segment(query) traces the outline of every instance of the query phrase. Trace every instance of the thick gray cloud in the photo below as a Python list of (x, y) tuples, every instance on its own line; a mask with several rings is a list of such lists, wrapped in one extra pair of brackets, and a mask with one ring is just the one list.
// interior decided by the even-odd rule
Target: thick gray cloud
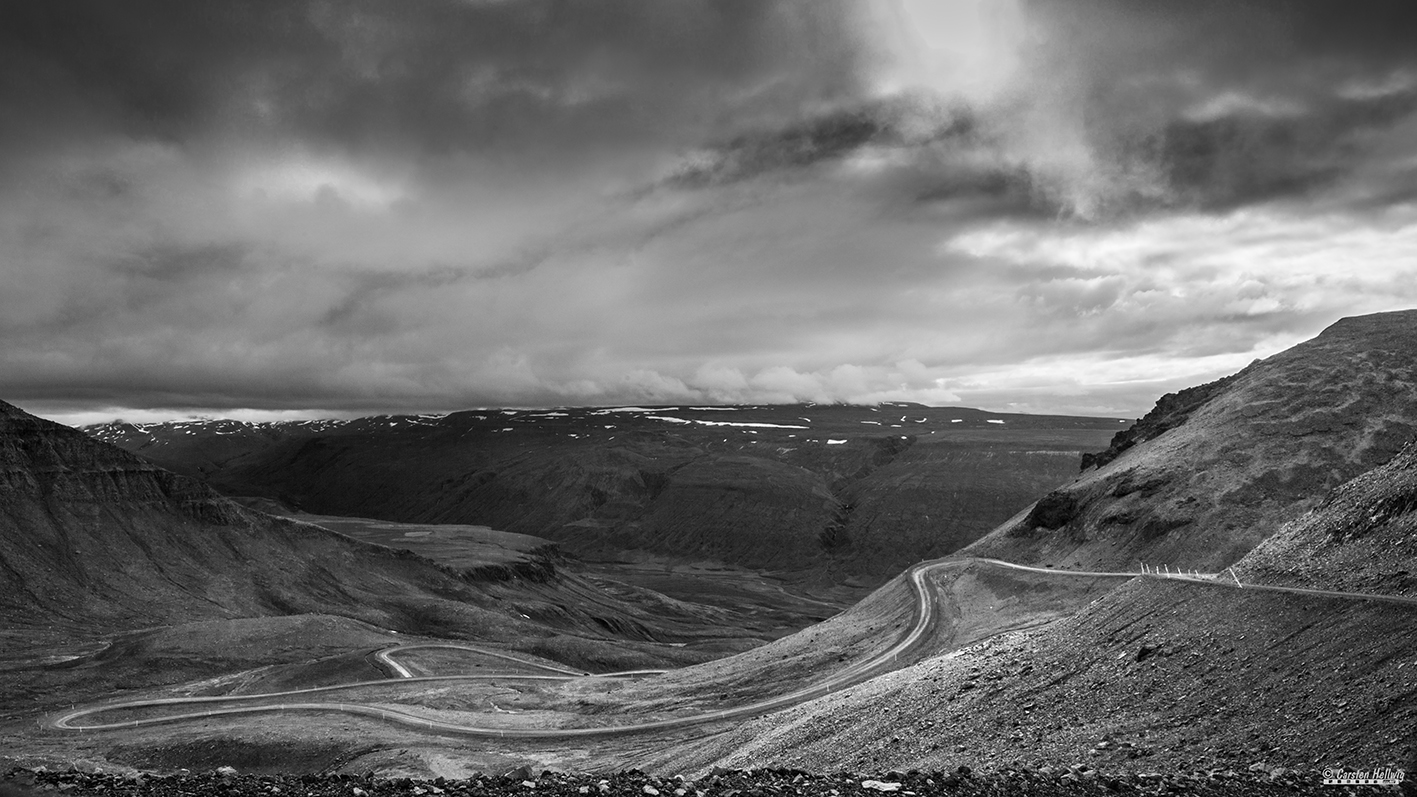
[(1133, 189), (1109, 198), (1130, 204), (1142, 196), (1158, 202), (1222, 209), (1289, 196), (1303, 196), (1334, 186), (1410, 137), (1406, 125), (1417, 105), (1417, 12), (1407, 3), (1380, 0), (1360, 6), (1328, 0), (1127, 3), (1113, 0), (1037, 2), (1028, 5), (1036, 37), (1023, 69), (1035, 76), (1022, 84), (1019, 101), (1024, 107), (1045, 109), (1033, 120), (1042, 125), (1076, 125), (1096, 152), (1100, 164), (1113, 173), (1112, 189)]
[(54, 413), (154, 408), (185, 410), (442, 410), (489, 404), (915, 399), (1023, 410), (1140, 414), (1155, 395), (1219, 375), (1313, 333), (1340, 315), (1412, 305), (1417, 283), (1417, 45), (1406, 4), (1373, 2), (1356, 15), (1339, 3), (941, 0), (761, 0), (293, 2), (83, 2), (6, 4), (0, 21), (0, 395)]
[(8, 4), (4, 10), (5, 100), (13, 128), (46, 114), (92, 121), (137, 138), (179, 141), (284, 136), (322, 140), (353, 148), (392, 148), (397, 156), (526, 148), (545, 155), (544, 145), (605, 145), (625, 136), (637, 141), (673, 132), (699, 134), (726, 110), (778, 116), (853, 89), (859, 58), (836, 3), (675, 0), (668, 2), (600, 2), (412, 0), (406, 3), (238, 0), (216, 4), (158, 0), (121, 4), (90, 0), (62, 4)]

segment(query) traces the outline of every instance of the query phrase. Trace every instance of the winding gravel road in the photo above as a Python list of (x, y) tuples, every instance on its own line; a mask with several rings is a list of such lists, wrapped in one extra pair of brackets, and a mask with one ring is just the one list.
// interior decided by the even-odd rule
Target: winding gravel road
[[(387, 679), (252, 695), (155, 699), (93, 705), (50, 717), (45, 724), (55, 729), (77, 731), (111, 730), (206, 719), (218, 716), (293, 712), (333, 712), (371, 717), (437, 733), (486, 738), (554, 739), (620, 735), (678, 729), (759, 715), (808, 701), (896, 668), (900, 657), (915, 650), (925, 638), (939, 613), (939, 597), (926, 585), (926, 578), (932, 571), (978, 563), (1045, 574), (1094, 578), (1161, 578), (1230, 589), (1258, 589), (1328, 597), (1417, 604), (1417, 598), (1231, 583), (1218, 574), (1196, 575), (1126, 572), (1073, 571), (1027, 566), (994, 559), (953, 559), (917, 563), (906, 572), (916, 599), (914, 623), (895, 644), (871, 658), (855, 662), (811, 686), (746, 705), (684, 717), (620, 725), (556, 729), (480, 727), (442, 721), (391, 708), (360, 703), (328, 702), (285, 702), (220, 707), (147, 718), (101, 723), (79, 723), (82, 718), (109, 712), (160, 707), (265, 701), (280, 698), (324, 694), (363, 687), (451, 681), (564, 681), (579, 678), (611, 678), (653, 676), (666, 671), (640, 670), (593, 674), (532, 661), (466, 644), (415, 644), (383, 649), (374, 658), (399, 677)], [(548, 674), (493, 674), (438, 676), (416, 676), (393, 657), (411, 650), (452, 648), (472, 651), (544, 671)], [(1022, 630), (1022, 625), (998, 633)]]

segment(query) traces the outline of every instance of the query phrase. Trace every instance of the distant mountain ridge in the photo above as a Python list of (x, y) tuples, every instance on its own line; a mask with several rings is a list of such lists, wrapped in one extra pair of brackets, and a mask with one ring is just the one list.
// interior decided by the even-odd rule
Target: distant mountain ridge
[(87, 431), (181, 472), (200, 477), (227, 494), (266, 497), (316, 514), (351, 515), (419, 523), (470, 523), (557, 540), (570, 552), (589, 557), (617, 557), (628, 551), (717, 560), (746, 567), (812, 574), (815, 579), (881, 581), (920, 559), (944, 555), (979, 537), (1026, 503), (1071, 476), (1082, 453), (1104, 445), (1123, 420), (1008, 414), (965, 408), (888, 403), (872, 407), (828, 405), (593, 407), (534, 410), (474, 410), (439, 416), (382, 416), (344, 421), (260, 424), (214, 421), (88, 427)]

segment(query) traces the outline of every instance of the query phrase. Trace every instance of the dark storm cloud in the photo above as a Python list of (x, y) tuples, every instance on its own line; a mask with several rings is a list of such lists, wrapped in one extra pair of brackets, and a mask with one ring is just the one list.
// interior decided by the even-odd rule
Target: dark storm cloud
[(309, 0), (206, 3), (172, 0), (120, 3), (78, 0), (64, 3), (9, 3), (0, 14), (4, 114), (11, 135), (51, 133), (45, 115), (98, 121), (127, 136), (183, 142), (208, 137), (317, 139), (359, 149), (395, 148), (427, 155), (500, 147), (546, 151), (549, 143), (575, 146), (680, 133), (687, 123), (699, 130), (727, 107), (754, 107), (763, 114), (781, 113), (785, 106), (824, 101), (852, 89), (857, 71), (855, 48), (824, 3), (684, 0), (665, 2), (412, 0), (397, 3)]
[(884, 136), (889, 131), (877, 108), (833, 112), (783, 129), (743, 133), (724, 143), (706, 148), (698, 158), (686, 162), (667, 182), (673, 186), (700, 187), (747, 179), (776, 171), (803, 167), (843, 157)]
[(1062, 210), (1053, 197), (1039, 189), (1028, 164), (1012, 156), (1006, 143), (981, 124), (977, 111), (959, 102), (944, 103), (916, 93), (883, 99), (872, 99), (802, 118), (779, 128), (750, 130), (690, 152), (658, 187), (709, 189), (751, 180), (803, 180), (857, 167), (853, 182), (886, 212), (911, 212), (912, 207), (947, 202), (958, 215), (961, 202), (971, 203), (977, 216), (1055, 216)]
[[(1225, 93), (1218, 94), (1220, 108), (1202, 118), (1178, 118), (1167, 123), (1158, 134), (1120, 143), (1137, 147), (1139, 156), (1157, 163), (1175, 201), (1207, 208), (1220, 209), (1292, 196), (1308, 196), (1339, 185), (1373, 160), (1383, 158), (1386, 143), (1394, 137), (1406, 135), (1402, 128), (1417, 110), (1417, 91), (1412, 88), (1388, 88), (1372, 96), (1343, 96), (1344, 85), (1338, 85), (1332, 95), (1295, 99), (1267, 98), (1224, 108)], [(1291, 106), (1273, 110), (1265, 105), (1290, 102)]]
[[(1339, 185), (1371, 163), (1390, 156), (1393, 143), (1411, 141), (1406, 125), (1417, 108), (1417, 7), (1389, 0), (1358, 4), (1320, 0), (1252, 2), (1162, 0), (1144, 3), (1098, 0), (1062, 3), (1043, 0), (1029, 4), (1037, 46), (1024, 58), (1034, 92), (1051, 92), (1081, 109), (1076, 119), (1105, 165), (1124, 174), (1151, 175), (1156, 190), (1147, 202), (1220, 209), (1292, 196), (1303, 196)], [(1136, 202), (1124, 192), (1117, 204)]]
[(0, 6), (0, 225), (0, 321), (7, 335), (6, 389), (13, 394), (129, 395), (144, 403), (177, 396), (199, 401), (318, 402), (466, 401), (471, 384), (488, 400), (549, 400), (558, 394), (531, 379), (523, 344), (552, 357), (568, 325), (583, 341), (608, 311), (599, 273), (619, 250), (680, 222), (651, 208), (642, 220), (618, 218), (615, 191), (650, 177), (676, 150), (747, 127), (769, 127), (858, 95), (868, 45), (851, 30), (844, 3), (815, 0), (471, 1), (347, 2), (77, 2)]
[[(669, 182), (684, 187), (701, 187), (806, 169), (852, 157), (866, 148), (888, 151), (896, 161), (889, 187), (925, 202), (970, 197), (1007, 198), (990, 212), (1078, 213), (1090, 217), (1189, 207), (1217, 211), (1292, 197), (1301, 199), (1356, 181), (1351, 202), (1403, 195), (1409, 175), (1376, 180), (1364, 170), (1408, 157), (1417, 102), (1417, 13), (1406, 3), (1378, 2), (1360, 9), (1334, 2), (1241, 3), (1216, 1), (1136, 3), (1113, 0), (1029, 3), (1029, 30), (1018, 81), (991, 100), (930, 105), (910, 95), (863, 101), (775, 128), (749, 131), (704, 148), (687, 158)], [(1089, 152), (1086, 164), (1066, 162), (1069, 138), (1081, 138)]]

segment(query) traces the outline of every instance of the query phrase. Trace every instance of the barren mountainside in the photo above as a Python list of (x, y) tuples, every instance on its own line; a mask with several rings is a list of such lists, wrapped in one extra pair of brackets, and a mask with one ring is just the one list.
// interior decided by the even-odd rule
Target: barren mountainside
[(20, 625), (59, 618), (83, 625), (109, 627), (227, 616), (288, 613), (370, 605), (359, 613), (372, 617), (383, 614), (365, 599), (362, 582), (375, 572), (405, 579), (410, 595), (427, 589), (456, 590), (456, 580), (425, 563), (398, 552), (356, 542), (315, 527), (249, 512), (221, 497), (197, 481), (166, 472), (118, 448), (96, 442), (74, 430), (32, 416), (0, 402), (0, 472), (5, 490), (0, 495), (0, 590), (7, 624)]
[[(195, 480), (170, 473), (119, 448), (0, 403), (0, 630), (17, 632), (59, 628), (76, 638), (156, 625), (228, 618), (327, 614), (359, 619), (384, 628), (462, 638), (498, 639), (591, 665), (604, 660), (635, 667), (666, 660), (697, 661), (715, 654), (655, 648), (640, 641), (665, 637), (678, 640), (718, 639), (712, 609), (675, 602), (647, 592), (628, 604), (574, 574), (562, 573), (546, 555), (533, 556), (520, 569), (487, 573), (455, 571), (403, 550), (362, 542), (317, 526), (245, 509)], [(634, 649), (622, 662), (601, 640)]]
[(916, 561), (949, 553), (976, 539), (1037, 496), (1073, 475), (1082, 452), (1102, 447), (1120, 424), (1119, 419), (1015, 415), (907, 404), (884, 404), (874, 407), (799, 405), (747, 407), (568, 408), (542, 411), (480, 410), (441, 416), (387, 416), (355, 420), (260, 425), (221, 421), (92, 427), (89, 432), (173, 469), (203, 478), (228, 495), (263, 496), (316, 514), (357, 516), (418, 523), (469, 523), (552, 539), (577, 556), (616, 558), (628, 550), (723, 562), (753, 568), (814, 573), (837, 581), (855, 576), (878, 584)]
[(1417, 432), (1417, 310), (1342, 319), (1311, 340), (1248, 367), (1228, 379), (1166, 397), (1131, 432), (1117, 437), (1109, 450), (1087, 460), (1093, 467), (1066, 485), (1050, 493), (966, 550), (971, 553), (1025, 562), (1117, 569), (1136, 569), (1139, 563), (1212, 571), (1233, 564), (1282, 525), (1317, 504), (1330, 489), (1392, 458)]
[(653, 756), (648, 769), (669, 765), (698, 775), (718, 767), (758, 768), (930, 770), (965, 760), (975, 768), (1085, 765), (1102, 771), (1235, 770), (1355, 765), (1404, 767), (1417, 760), (1417, 660), (1416, 606), (1292, 595), (1139, 577), (1104, 595), (1069, 618), (1039, 630), (1009, 635), (920, 663), (804, 705), (746, 722), (729, 732), (676, 744)]

